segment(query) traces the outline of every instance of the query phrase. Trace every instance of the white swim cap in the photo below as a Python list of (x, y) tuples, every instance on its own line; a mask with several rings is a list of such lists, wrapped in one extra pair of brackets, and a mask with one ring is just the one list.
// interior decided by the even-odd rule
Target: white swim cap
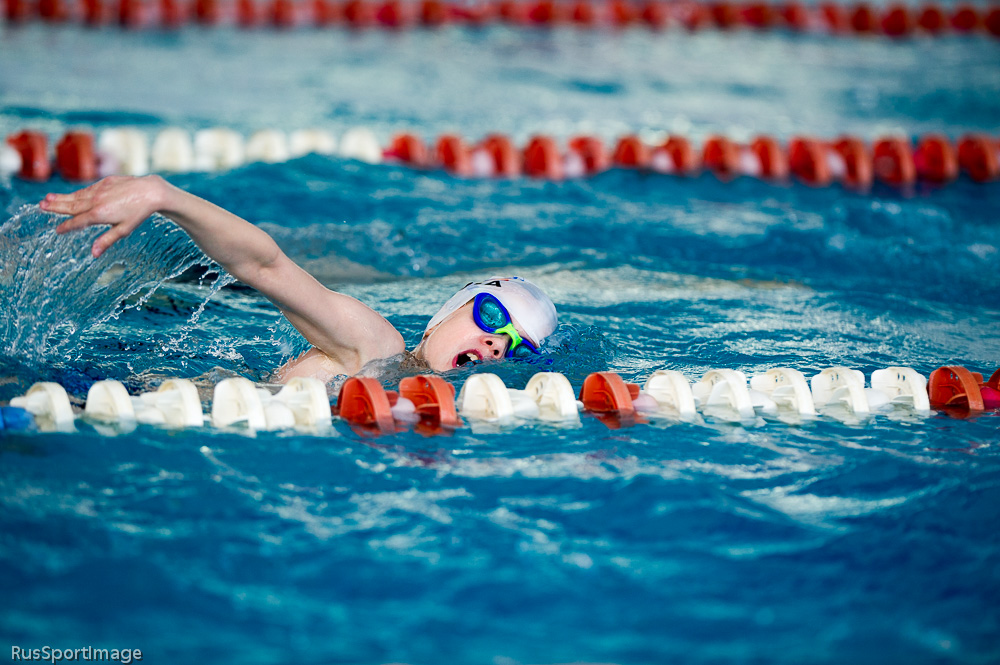
[(490, 293), (503, 304), (530, 342), (538, 348), (557, 326), (557, 316), (555, 306), (546, 294), (534, 284), (520, 277), (492, 277), (486, 281), (469, 283), (449, 299), (432, 318), (425, 329), (424, 337), (436, 326), (457, 310), (472, 300), (480, 293)]

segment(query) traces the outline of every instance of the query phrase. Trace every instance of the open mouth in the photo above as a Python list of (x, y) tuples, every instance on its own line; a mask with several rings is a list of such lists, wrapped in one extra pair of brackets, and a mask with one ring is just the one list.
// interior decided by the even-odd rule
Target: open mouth
[(453, 362), (453, 367), (459, 367), (471, 363), (482, 361), (482, 355), (477, 351), (473, 350), (469, 350), (458, 355)]

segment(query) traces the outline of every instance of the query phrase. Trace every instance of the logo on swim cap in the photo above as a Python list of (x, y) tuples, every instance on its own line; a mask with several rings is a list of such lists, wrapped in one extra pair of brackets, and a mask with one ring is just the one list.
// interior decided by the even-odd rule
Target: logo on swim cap
[(432, 318), (425, 329), (424, 337), (436, 326), (453, 313), (472, 300), (480, 293), (490, 293), (502, 303), (514, 319), (516, 324), (523, 332), (525, 337), (537, 347), (554, 331), (557, 325), (557, 316), (554, 304), (542, 290), (530, 281), (516, 277), (492, 277), (487, 280), (469, 283), (449, 299)]

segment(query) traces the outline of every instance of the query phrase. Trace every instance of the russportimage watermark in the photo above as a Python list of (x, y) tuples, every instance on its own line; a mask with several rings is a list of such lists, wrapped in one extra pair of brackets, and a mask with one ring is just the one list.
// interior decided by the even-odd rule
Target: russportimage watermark
[(143, 660), (142, 650), (129, 648), (123, 649), (115, 649), (97, 648), (89, 646), (84, 647), (60, 649), (49, 646), (43, 646), (39, 648), (26, 648), (18, 646), (11, 646), (11, 661), (34, 661), (54, 663), (66, 661), (79, 662), (116, 662), (126, 665)]

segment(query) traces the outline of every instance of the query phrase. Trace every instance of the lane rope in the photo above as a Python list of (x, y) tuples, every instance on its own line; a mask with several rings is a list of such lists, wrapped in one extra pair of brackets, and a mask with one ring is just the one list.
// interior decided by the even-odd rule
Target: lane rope
[(466, 425), (484, 421), (510, 427), (534, 420), (578, 426), (581, 414), (592, 416), (614, 429), (661, 420), (692, 423), (725, 422), (757, 427), (776, 421), (798, 425), (821, 417), (858, 424), (879, 415), (912, 419), (928, 417), (938, 408), (963, 416), (1000, 408), (1000, 368), (988, 379), (961, 366), (943, 366), (933, 371), (928, 379), (909, 367), (890, 367), (872, 372), (868, 386), (863, 372), (840, 366), (824, 369), (807, 380), (801, 371), (783, 366), (747, 378), (739, 369), (711, 369), (694, 382), (676, 370), (657, 370), (642, 385), (626, 383), (616, 372), (595, 372), (586, 377), (577, 396), (565, 375), (551, 372), (536, 373), (523, 389), (508, 388), (496, 373), (478, 373), (468, 377), (457, 397), (454, 386), (439, 376), (425, 375), (403, 378), (397, 391), (386, 391), (376, 378), (352, 377), (341, 386), (336, 402), (331, 406), (322, 380), (296, 377), (275, 394), (243, 377), (226, 378), (215, 386), (209, 416), (204, 413), (197, 388), (190, 380), (177, 378), (165, 380), (157, 391), (131, 396), (123, 384), (113, 380), (97, 381), (90, 387), (82, 413), (75, 412), (63, 386), (41, 381), (0, 409), (0, 430), (74, 431), (78, 416), (100, 426), (114, 426), (112, 431), (131, 430), (140, 424), (170, 428), (211, 427), (252, 432), (294, 429), (317, 433), (331, 433), (332, 416), (341, 418), (362, 435), (385, 435), (411, 430), (430, 435), (447, 433)]
[(49, 23), (71, 22), (91, 26), (116, 24), (131, 29), (154, 28), (176, 29), (193, 23), (202, 26), (231, 25), (249, 29), (267, 26), (278, 28), (345, 26), (354, 29), (381, 28), (397, 30), (418, 27), (433, 28), (449, 24), (476, 26), (498, 24), (541, 27), (563, 25), (586, 29), (643, 27), (657, 31), (675, 27), (692, 31), (707, 29), (730, 31), (745, 29), (759, 31), (771, 30), (836, 35), (906, 37), (979, 34), (1000, 37), (1000, 6), (961, 4), (948, 8), (931, 2), (918, 7), (900, 3), (877, 6), (862, 2), (854, 4), (783, 2), (697, 2), (693, 0), (566, 0), (482, 0), (474, 2), (435, 0), (200, 0), (3, 0), (3, 15), (8, 23), (21, 23), (37, 19)]
[(254, 162), (280, 163), (312, 153), (354, 159), (374, 164), (386, 162), (421, 169), (441, 169), (461, 178), (538, 178), (554, 181), (593, 176), (612, 168), (633, 169), (687, 178), (708, 171), (724, 182), (745, 176), (776, 183), (795, 181), (819, 188), (835, 184), (865, 192), (876, 182), (903, 189), (922, 183), (944, 185), (964, 176), (978, 184), (1000, 179), (1000, 138), (980, 133), (967, 134), (954, 141), (941, 133), (916, 137), (886, 136), (869, 143), (853, 135), (827, 139), (796, 135), (783, 144), (771, 136), (759, 136), (745, 144), (720, 135), (710, 135), (699, 144), (674, 134), (653, 145), (634, 135), (622, 136), (611, 147), (595, 136), (572, 136), (563, 145), (550, 136), (536, 135), (520, 147), (504, 134), (489, 134), (475, 144), (456, 134), (442, 134), (430, 146), (414, 133), (398, 133), (383, 147), (371, 130), (361, 127), (348, 130), (338, 140), (332, 133), (317, 129), (284, 132), (268, 128), (246, 137), (229, 128), (202, 129), (193, 134), (183, 129), (170, 126), (152, 137), (134, 128), (107, 128), (96, 136), (88, 130), (70, 130), (58, 139), (52, 151), (48, 134), (30, 129), (10, 134), (0, 148), (0, 176), (45, 182), (56, 175), (69, 182), (84, 183), (109, 175), (139, 175), (223, 171)]

